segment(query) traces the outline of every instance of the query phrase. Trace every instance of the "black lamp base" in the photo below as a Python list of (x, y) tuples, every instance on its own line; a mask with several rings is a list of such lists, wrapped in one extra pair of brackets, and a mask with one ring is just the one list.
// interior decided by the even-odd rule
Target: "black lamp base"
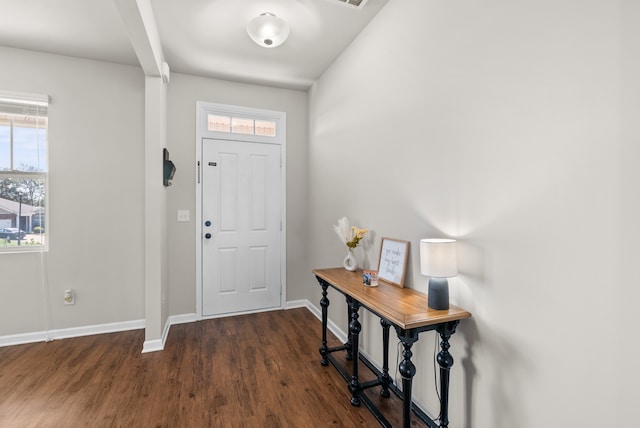
[(448, 282), (446, 278), (438, 278), (432, 277), (429, 279), (428, 296), (428, 305), (431, 309), (438, 310), (445, 310), (449, 309), (449, 293)]

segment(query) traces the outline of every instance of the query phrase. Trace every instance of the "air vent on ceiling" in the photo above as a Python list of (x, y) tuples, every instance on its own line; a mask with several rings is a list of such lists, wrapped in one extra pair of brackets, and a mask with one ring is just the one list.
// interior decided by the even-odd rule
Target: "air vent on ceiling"
[(336, 1), (340, 4), (356, 9), (361, 9), (367, 2), (367, 0), (333, 0), (331, 1)]

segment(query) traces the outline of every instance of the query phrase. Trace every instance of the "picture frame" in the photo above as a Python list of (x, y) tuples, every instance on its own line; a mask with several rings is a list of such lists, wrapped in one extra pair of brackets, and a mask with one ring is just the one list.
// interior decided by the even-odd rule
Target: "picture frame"
[(403, 288), (405, 278), (409, 248), (409, 241), (395, 239), (391, 238), (383, 237), (381, 239), (380, 253), (378, 267), (378, 279), (398, 287)]

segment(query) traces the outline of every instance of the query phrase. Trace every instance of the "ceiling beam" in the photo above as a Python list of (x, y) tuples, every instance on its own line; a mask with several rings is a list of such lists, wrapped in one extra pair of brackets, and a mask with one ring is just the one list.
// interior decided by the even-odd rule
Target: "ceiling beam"
[[(143, 71), (146, 76), (162, 76), (168, 79), (168, 66), (164, 65), (164, 56), (157, 26), (151, 5), (150, 0), (113, 0), (118, 10), (133, 48)], [(163, 67), (166, 74), (166, 76), (163, 76)]]

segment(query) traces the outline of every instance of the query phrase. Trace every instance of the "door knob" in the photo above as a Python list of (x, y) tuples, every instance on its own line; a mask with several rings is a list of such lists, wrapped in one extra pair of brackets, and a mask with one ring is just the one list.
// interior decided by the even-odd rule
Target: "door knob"
[(212, 226), (210, 225), (212, 224), (211, 221), (207, 220), (208, 221), (204, 221), (206, 222), (204, 223), (206, 227)]
[(210, 239), (212, 235), (210, 234), (212, 233), (206, 233), (205, 236), (206, 239)]

